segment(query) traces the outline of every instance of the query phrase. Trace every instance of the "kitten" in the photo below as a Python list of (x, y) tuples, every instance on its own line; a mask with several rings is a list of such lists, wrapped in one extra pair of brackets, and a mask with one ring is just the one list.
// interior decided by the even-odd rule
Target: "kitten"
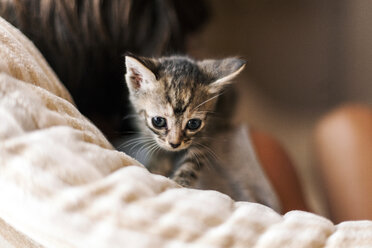
[[(232, 79), (238, 75), (245, 67), (245, 61), (238, 58), (228, 58), (220, 60), (210, 60), (196, 61), (186, 56), (176, 56), (157, 58), (146, 58), (129, 55), (125, 57), (126, 71), (125, 79), (130, 93), (130, 100), (138, 118), (138, 126), (143, 134), (142, 141), (150, 141), (153, 151), (157, 146), (168, 152), (162, 154), (171, 165), (167, 167), (165, 162), (157, 159), (155, 164), (165, 168), (158, 168), (147, 165), (150, 171), (162, 171), (161, 174), (169, 176), (180, 185), (188, 187), (192, 186), (198, 178), (200, 170), (208, 161), (210, 154), (209, 146), (210, 138), (216, 130), (221, 128), (229, 122), (228, 117), (216, 120), (213, 115), (220, 110), (217, 102), (225, 87), (230, 84)], [(163, 170), (168, 167), (168, 171)]]

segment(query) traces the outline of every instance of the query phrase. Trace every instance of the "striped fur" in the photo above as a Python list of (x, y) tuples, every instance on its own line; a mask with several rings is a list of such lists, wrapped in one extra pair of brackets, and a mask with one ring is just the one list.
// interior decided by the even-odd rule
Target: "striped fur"
[[(178, 183), (184, 186), (192, 186), (197, 179), (201, 167), (208, 163), (208, 138), (212, 135), (217, 123), (213, 119), (213, 115), (216, 111), (217, 101), (225, 86), (244, 68), (245, 62), (237, 58), (229, 58), (221, 60), (210, 60), (196, 61), (184, 56), (177, 56), (158, 58), (145, 58), (131, 55), (126, 57), (126, 81), (130, 94), (130, 100), (138, 117), (138, 126), (142, 131), (144, 136), (149, 136), (156, 141), (156, 145), (171, 153), (167, 153), (172, 161), (170, 176)], [(165, 119), (166, 125), (161, 127), (154, 125), (154, 117)], [(200, 127), (196, 127), (200, 121)]]

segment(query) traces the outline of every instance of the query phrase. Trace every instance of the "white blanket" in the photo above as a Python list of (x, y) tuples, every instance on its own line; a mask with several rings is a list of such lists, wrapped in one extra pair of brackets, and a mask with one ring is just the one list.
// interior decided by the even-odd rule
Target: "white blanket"
[(99, 130), (77, 111), (69, 95), (42, 57), (29, 40), (4, 20), (0, 19), (0, 247), (8, 248), (23, 247), (65, 248), (126, 247), (322, 247), (372, 247), (372, 221), (348, 222), (337, 225), (322, 217), (304, 212), (294, 211), (282, 216), (270, 209), (258, 204), (232, 201), (228, 196), (214, 191), (204, 191), (181, 188), (167, 178), (151, 174), (137, 162), (123, 153), (115, 151)]

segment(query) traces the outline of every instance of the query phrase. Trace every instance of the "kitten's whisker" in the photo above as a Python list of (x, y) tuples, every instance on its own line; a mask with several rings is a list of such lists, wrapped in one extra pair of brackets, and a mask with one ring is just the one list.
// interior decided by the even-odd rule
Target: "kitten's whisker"
[(154, 150), (152, 151), (150, 155), (151, 157), (154, 156), (156, 157), (159, 151), (161, 151), (161, 147), (157, 145), (156, 145)]
[(219, 94), (218, 94), (210, 98), (205, 101), (204, 100), (201, 104), (197, 105), (193, 110), (192, 108), (192, 111), (198, 108), (208, 102), (216, 98), (221, 95), (223, 94), (221, 93)]
[(140, 134), (146, 136), (151, 136), (146, 133), (147, 132), (141, 131), (126, 131), (124, 132), (120, 132), (120, 133), (125, 135), (126, 134)]
[(119, 146), (117, 148), (118, 150), (122, 150), (122, 149), (132, 145), (138, 142), (137, 140), (129, 140), (131, 141), (127, 141), (123, 143)]
[(211, 160), (210, 156), (208, 155), (210, 154), (206, 154), (202, 153), (200, 154), (196, 152), (194, 153), (200, 158), (198, 159), (202, 159), (204, 161), (203, 165), (204, 163), (209, 170), (214, 170), (213, 164), (215, 163), (215, 160)]
[(206, 151), (212, 155), (215, 160), (220, 161), (221, 159), (216, 155), (214, 151), (207, 146), (202, 144), (198, 142), (196, 142), (194, 141), (195, 144), (198, 145), (206, 150)]
[(156, 143), (155, 149), (154, 149), (150, 155), (151, 156), (155, 156), (156, 157), (161, 150), (162, 152), (162, 148)]
[(197, 163), (199, 170), (201, 167), (200, 162), (198, 157), (197, 154), (198, 153), (193, 152), (195, 151), (190, 150), (192, 156), (193, 156)]
[(216, 114), (219, 112), (211, 111), (204, 110), (200, 110), (196, 112), (199, 113), (205, 113), (210, 114), (208, 113), (212, 114)]
[(144, 160), (142, 160), (144, 156), (143, 152), (142, 151), (144, 148), (146, 153), (147, 146), (148, 148), (148, 143), (144, 143), (136, 152), (135, 158), (140, 161), (142, 162)]
[(139, 136), (137, 137), (128, 137), (128, 140), (127, 141), (135, 140), (140, 139), (146, 138), (150, 138), (151, 137)]
[(139, 137), (135, 137), (128, 139), (131, 140), (146, 139), (151, 139), (151, 137), (149, 136), (137, 136)]
[(144, 163), (147, 163), (148, 156), (150, 152), (153, 147), (153, 144), (151, 144), (147, 146), (145, 152), (145, 154), (140, 158), (143, 158)]
[(125, 116), (121, 119), (124, 120), (134, 118), (135, 118), (139, 117), (135, 114), (130, 114)]
[(124, 148), (133, 144), (139, 141), (144, 141), (151, 140), (151, 138), (149, 137), (140, 137), (136, 138), (133, 138), (129, 140), (124, 142), (120, 145), (118, 146), (118, 150)]
[(147, 146), (147, 142), (143, 142), (142, 144), (136, 152), (135, 158), (136, 157), (137, 159), (140, 155), (142, 157), (141, 153), (143, 149), (145, 149)]
[(148, 141), (146, 140), (132, 140), (127, 142), (126, 142), (122, 144), (118, 147), (120, 149), (125, 148), (132, 145), (138, 143), (136, 142)]
[(215, 114), (209, 118), (212, 119), (220, 121), (221, 120), (222, 121), (226, 121), (226, 117), (221, 115), (219, 114), (221, 113), (217, 113)]
[(131, 153), (131, 152), (135, 146), (138, 146), (136, 145), (141, 144), (145, 142), (143, 141), (134, 141), (129, 144), (124, 147), (130, 146), (129, 153)]
[(214, 169), (216, 168), (212, 166), (216, 163), (218, 163), (218, 160), (215, 158), (207, 151), (207, 154), (205, 154), (206, 159), (208, 160), (208, 164), (210, 168)]
[(153, 150), (150, 156), (154, 156), (152, 155), (157, 156), (158, 152), (161, 151), (161, 147), (157, 145), (156, 144), (155, 148), (154, 152)]
[(129, 152), (131, 153), (132, 150), (138, 146), (142, 144), (146, 144), (148, 141), (149, 140), (145, 140), (141, 141), (137, 141), (137, 143), (130, 148)]
[(148, 157), (148, 155), (151, 161), (151, 152), (155, 149), (157, 145), (155, 141), (149, 146), (149, 149), (146, 154), (145, 159), (146, 162)]
[[(151, 141), (142, 141), (144, 142), (141, 142), (145, 144), (143, 145), (138, 149), (136, 153), (136, 157), (138, 157), (138, 154), (141, 155), (143, 150), (144, 149), (148, 149), (151, 145), (153, 141), (154, 140), (149, 140)], [(142, 159), (142, 156), (141, 157)]]
[(189, 151), (192, 159), (196, 159), (194, 160), (197, 162), (199, 169), (200, 167), (200, 165), (198, 159), (196, 157), (195, 153), (190, 149)]
[(204, 162), (203, 164), (207, 165), (206, 166), (209, 170), (213, 170), (215, 169), (213, 165), (217, 162), (217, 160), (212, 158), (208, 151), (203, 150), (205, 151), (201, 154), (198, 154), (198, 156), (200, 156)]
[(220, 138), (208, 137), (210, 136), (206, 137), (208, 136), (199, 136), (197, 137), (203, 139), (216, 140), (220, 140)]

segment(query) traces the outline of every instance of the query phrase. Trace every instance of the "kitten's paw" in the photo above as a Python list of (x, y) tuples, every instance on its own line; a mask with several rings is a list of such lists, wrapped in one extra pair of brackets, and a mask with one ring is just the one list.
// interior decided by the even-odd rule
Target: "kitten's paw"
[(197, 174), (192, 170), (188, 169), (190, 170), (180, 170), (176, 172), (172, 178), (174, 181), (184, 187), (190, 187), (193, 185), (197, 178)]
[(177, 183), (182, 186), (185, 187), (190, 187), (191, 185), (191, 183), (189, 179), (182, 177), (176, 176), (175, 175), (172, 179)]
[(175, 171), (174, 175), (172, 177), (173, 180), (182, 186), (187, 187), (191, 187), (197, 181), (198, 177), (198, 172), (196, 169), (196, 164), (189, 162), (185, 163), (179, 168), (179, 169)]

